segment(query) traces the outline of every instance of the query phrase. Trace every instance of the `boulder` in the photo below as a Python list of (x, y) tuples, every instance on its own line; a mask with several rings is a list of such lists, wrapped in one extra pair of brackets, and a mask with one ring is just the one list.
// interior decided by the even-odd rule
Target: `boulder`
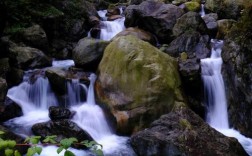
[(177, 19), (184, 14), (184, 11), (180, 8), (174, 5), (170, 4), (165, 4), (161, 2), (151, 1), (145, 1), (139, 5), (132, 5), (126, 8), (125, 15), (126, 19), (125, 20), (125, 26), (128, 27), (135, 27), (137, 26), (142, 29), (146, 31), (151, 32), (155, 35), (161, 43), (168, 43), (171, 41), (172, 37), (172, 29), (175, 24)]
[(184, 3), (185, 5), (186, 10), (191, 11), (195, 11), (195, 12), (200, 10), (200, 3), (193, 1), (188, 2)]
[[(93, 139), (87, 132), (82, 129), (75, 123), (67, 119), (61, 119), (63, 120), (51, 121), (50, 121), (42, 123), (38, 123), (32, 126), (32, 130), (35, 135), (38, 135), (42, 137), (43, 140), (46, 136), (57, 135), (56, 141), (59, 141), (65, 138), (69, 138), (72, 137), (77, 138), (79, 142), (86, 140), (93, 141)], [(85, 148), (85, 147), (78, 145), (77, 145), (73, 147)]]
[(218, 132), (212, 128), (191, 110), (182, 106), (180, 106), (168, 114), (162, 116), (157, 120), (152, 123), (150, 127), (133, 135), (131, 138), (131, 144), (137, 155), (142, 156), (158, 156), (193, 155), (208, 156), (212, 155), (221, 156), (223, 155), (228, 156), (246, 156), (247, 154), (239, 143), (236, 139), (227, 137)]
[(149, 32), (143, 30), (136, 27), (130, 27), (117, 34), (114, 38), (114, 39), (121, 36), (132, 35), (144, 41), (148, 42), (153, 45), (155, 46), (157, 45), (157, 41), (155, 36)]
[(207, 35), (203, 36), (198, 32), (196, 31), (188, 31), (179, 36), (174, 40), (165, 48), (163, 48), (163, 51), (174, 57), (178, 58), (179, 62), (179, 70), (181, 77), (184, 90), (187, 96), (189, 107), (194, 111), (203, 118), (204, 118), (205, 114), (205, 108), (202, 102), (203, 92), (202, 90), (203, 86), (201, 79), (200, 59), (206, 58), (211, 55), (208, 46), (209, 37)]
[(50, 108), (49, 106), (49, 116), (52, 121), (54, 121), (62, 119), (70, 119), (72, 115), (71, 111), (68, 109), (60, 107), (55, 106), (51, 106)]
[(235, 20), (229, 19), (221, 19), (223, 20), (218, 20), (217, 23), (218, 27), (218, 31), (216, 37), (218, 39), (224, 39), (225, 35), (227, 35), (232, 27), (236, 22)]
[(0, 77), (6, 78), (6, 76), (9, 70), (10, 70), (9, 59), (7, 58), (1, 58), (0, 61)]
[(187, 12), (187, 13), (180, 17), (177, 21), (172, 30), (174, 36), (176, 36), (176, 37), (182, 34), (187, 31), (197, 31), (201, 33), (202, 34), (207, 34), (207, 27), (204, 21), (198, 13), (194, 12)]
[(240, 17), (240, 13), (242, 9), (246, 5), (245, 2), (237, 0), (206, 0), (205, 7), (205, 9), (209, 10), (209, 11), (217, 13), (220, 19), (238, 19)]
[(25, 69), (31, 69), (50, 66), (52, 65), (52, 59), (51, 59), (48, 57), (41, 51), (37, 49), (29, 47), (15, 46), (13, 46), (9, 48), (9, 54), (10, 62), (11, 66), (14, 66), (18, 68)]
[(209, 13), (211, 14), (207, 14), (203, 17), (202, 17), (205, 22), (207, 27), (209, 31), (210, 36), (213, 38), (215, 38), (217, 32), (218, 26), (217, 22), (218, 18), (218, 15), (215, 13)]
[(95, 71), (96, 70), (101, 59), (102, 58), (105, 47), (107, 46), (109, 42), (106, 41), (89, 38), (84, 38), (80, 40), (76, 46), (73, 51), (73, 59), (77, 67), (81, 67), (85, 70), (91, 70)]
[(22, 42), (29, 46), (40, 49), (46, 51), (49, 49), (49, 45), (46, 33), (40, 25), (34, 25), (19, 32), (15, 34), (14, 39), (17, 42)]
[(252, 49), (251, 45), (252, 41), (252, 24), (251, 20), (252, 14), (252, 8), (250, 7), (244, 11), (243, 16), (240, 21), (233, 26), (229, 33), (225, 36), (224, 45), (222, 52), (223, 64), (223, 76), (226, 87), (226, 92), (228, 103), (229, 120), (231, 121), (233, 127), (238, 130), (243, 134), (247, 136), (252, 137), (252, 131), (251, 133), (252, 125), (252, 118), (251, 114), (252, 106), (251, 108), (252, 98), (252, 73)]
[(5, 105), (0, 106), (0, 123), (2, 123), (13, 118), (22, 116), (23, 115), (22, 108), (17, 104), (10, 99), (8, 97), (5, 103)]
[(10, 68), (9, 72), (7, 73), (7, 77), (6, 79), (8, 84), (8, 88), (9, 87), (15, 86), (19, 84), (23, 81), (24, 71), (24, 70), (17, 68), (13, 68), (15, 67), (11, 68)]
[(103, 58), (98, 69), (98, 78), (96, 84), (96, 88), (97, 96), (101, 102), (107, 105), (111, 110), (117, 121), (118, 132), (126, 134), (129, 134), (144, 128), (148, 126), (150, 122), (156, 119), (161, 115), (170, 111), (173, 107), (176, 100), (183, 101), (180, 89), (180, 78), (177, 69), (177, 63), (173, 58), (157, 49), (148, 43), (141, 40), (133, 36), (130, 35), (117, 38), (110, 43), (105, 50)]

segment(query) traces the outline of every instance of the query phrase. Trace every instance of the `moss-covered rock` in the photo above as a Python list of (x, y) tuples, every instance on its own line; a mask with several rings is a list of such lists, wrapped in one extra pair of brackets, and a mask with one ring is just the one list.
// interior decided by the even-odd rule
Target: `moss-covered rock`
[(232, 27), (236, 22), (235, 20), (229, 19), (221, 19), (223, 20), (219, 20), (217, 21), (218, 29), (218, 30), (216, 38), (220, 39), (224, 39), (225, 35), (227, 35), (231, 29)]
[(98, 80), (96, 84), (96, 91), (101, 102), (107, 104), (116, 118), (118, 126), (118, 131), (122, 133), (130, 133), (147, 127), (149, 123), (161, 115), (170, 111), (173, 107), (176, 100), (181, 101), (183, 100), (180, 90), (180, 78), (177, 69), (177, 64), (175, 60), (167, 54), (163, 53), (148, 43), (129, 35), (130, 36), (124, 36), (117, 38), (108, 45), (98, 69)]
[(191, 2), (193, 1), (184, 3), (187, 10), (190, 11), (196, 11), (200, 10), (200, 4), (197, 2)]

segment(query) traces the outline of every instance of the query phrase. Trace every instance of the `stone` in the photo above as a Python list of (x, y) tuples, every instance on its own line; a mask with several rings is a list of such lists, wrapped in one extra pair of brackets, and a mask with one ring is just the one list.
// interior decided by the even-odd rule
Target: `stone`
[(103, 55), (103, 54), (105, 47), (110, 43), (107, 41), (100, 40), (96, 39), (88, 38), (82, 38), (75, 47), (73, 51), (73, 59), (77, 67), (81, 67), (85, 70), (93, 70), (95, 71)]
[(162, 116), (157, 120), (152, 123), (150, 127), (133, 135), (131, 138), (131, 144), (137, 155), (142, 156), (171, 156), (179, 155), (183, 156), (188, 155), (199, 155), (203, 156), (216, 155), (235, 156), (239, 155), (242, 156), (246, 156), (247, 154), (239, 143), (236, 139), (227, 137), (213, 129), (191, 110), (183, 106), (179, 106), (168, 114)]
[(49, 116), (52, 121), (63, 119), (70, 119), (72, 115), (71, 111), (69, 109), (55, 106), (51, 106), (50, 108), (49, 106)]
[(118, 132), (124, 134), (129, 134), (149, 126), (150, 122), (156, 119), (161, 115), (170, 111), (173, 107), (176, 100), (183, 101), (183, 96), (181, 95), (180, 86), (181, 84), (179, 75), (177, 69), (177, 63), (173, 58), (154, 47), (148, 43), (141, 40), (133, 36), (130, 35), (119, 37), (112, 41), (106, 48), (101, 62), (98, 68), (98, 78), (96, 82), (96, 91), (98, 99), (109, 108), (110, 108), (117, 121)]
[(24, 71), (24, 70), (17, 68), (13, 68), (15, 67), (11, 68), (10, 69), (8, 73), (7, 72), (7, 77), (6, 79), (9, 87), (15, 86), (19, 84), (23, 81)]
[(0, 61), (0, 77), (6, 78), (6, 76), (10, 69), (9, 60), (8, 58), (1, 58)]
[(8, 89), (7, 83), (6, 80), (0, 77), (0, 105), (2, 103), (3, 104), (5, 100)]
[(185, 4), (185, 6), (186, 10), (191, 11), (195, 11), (195, 12), (200, 10), (200, 4), (197, 2), (190, 1), (190, 2), (183, 3)]
[(218, 31), (216, 37), (218, 39), (224, 39), (225, 35), (227, 35), (229, 32), (231, 28), (236, 22), (235, 20), (229, 19), (221, 19), (223, 20), (218, 20), (217, 23), (218, 27)]
[(17, 104), (10, 99), (8, 97), (5, 103), (5, 105), (0, 106), (0, 123), (2, 123), (11, 119), (16, 118), (14, 117), (19, 117), (23, 115), (22, 108)]
[(210, 35), (212, 38), (216, 38), (215, 37), (217, 33), (218, 27), (217, 21), (218, 19), (218, 15), (215, 13), (209, 13), (211, 14), (207, 14), (203, 17), (202, 17), (205, 22), (208, 29), (210, 33)]
[(165, 4), (161, 2), (151, 1), (145, 1), (139, 5), (132, 5), (127, 7), (125, 11), (125, 26), (128, 27), (138, 27), (144, 30), (152, 33), (156, 36), (160, 43), (169, 43), (173, 37), (172, 35), (172, 31), (173, 27), (175, 24), (177, 19), (183, 15), (184, 13), (183, 9), (171, 4)]

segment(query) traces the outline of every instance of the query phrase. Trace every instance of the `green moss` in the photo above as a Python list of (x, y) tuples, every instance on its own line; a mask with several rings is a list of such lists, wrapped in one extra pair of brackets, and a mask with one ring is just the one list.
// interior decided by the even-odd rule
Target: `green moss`
[(192, 129), (192, 125), (190, 123), (187, 119), (180, 119), (179, 122), (180, 126), (184, 129), (188, 129), (191, 130)]
[(200, 4), (197, 2), (187, 2), (185, 3), (184, 3), (186, 7), (187, 10), (190, 11), (195, 11), (200, 10)]

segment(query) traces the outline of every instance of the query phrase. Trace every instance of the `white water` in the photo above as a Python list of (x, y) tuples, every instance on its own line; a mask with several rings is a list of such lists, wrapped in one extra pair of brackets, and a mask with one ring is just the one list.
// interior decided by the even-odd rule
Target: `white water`
[(224, 84), (221, 72), (222, 61), (221, 54), (223, 43), (223, 41), (211, 40), (212, 45), (211, 54), (211, 58), (201, 59), (201, 61), (202, 77), (204, 85), (205, 98), (205, 102), (207, 107), (207, 112), (206, 119), (210, 126), (214, 128), (218, 131), (229, 137), (233, 137), (237, 138), (237, 139), (246, 151), (248, 154), (252, 156), (252, 140), (242, 135), (237, 131), (233, 129), (230, 129), (228, 121), (227, 104), (226, 100)]
[(205, 8), (204, 4), (201, 4), (201, 9), (200, 13), (201, 17), (204, 17), (205, 15), (205, 11), (204, 6)]
[(65, 68), (66, 69), (72, 66), (75, 66), (75, 64), (73, 60), (54, 60), (52, 64), (53, 67)]

